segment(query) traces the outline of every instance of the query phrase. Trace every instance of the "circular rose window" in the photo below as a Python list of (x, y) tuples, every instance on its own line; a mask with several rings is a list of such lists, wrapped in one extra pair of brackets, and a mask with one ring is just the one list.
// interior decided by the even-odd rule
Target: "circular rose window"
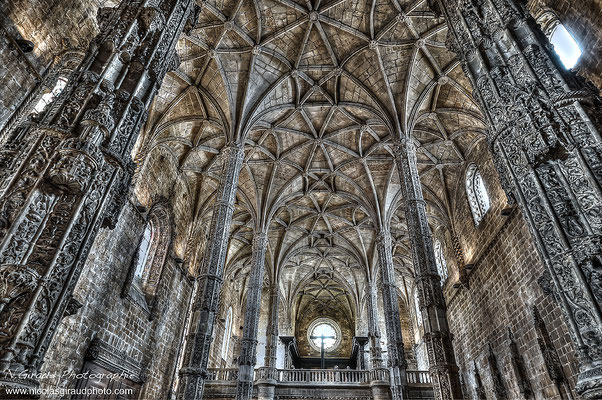
[(341, 332), (337, 323), (329, 318), (318, 318), (311, 323), (308, 330), (308, 339), (312, 348), (317, 351), (321, 351), (322, 340), (323, 341), (325, 353), (335, 350), (340, 345), (341, 339)]

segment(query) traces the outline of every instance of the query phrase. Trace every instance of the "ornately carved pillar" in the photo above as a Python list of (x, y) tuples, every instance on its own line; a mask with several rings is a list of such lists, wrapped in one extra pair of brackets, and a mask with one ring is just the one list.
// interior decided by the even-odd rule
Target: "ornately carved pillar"
[(388, 365), (391, 372), (391, 384), (392, 400), (399, 400), (403, 399), (403, 390), (405, 383), (405, 376), (406, 364), (404, 354), (404, 346), (400, 321), (398, 300), (396, 290), (396, 285), (392, 253), (392, 247), (391, 236), (389, 232), (380, 232), (377, 237), (376, 243), (382, 288), (382, 292), (383, 304), (387, 335)]
[(250, 400), (252, 397), (254, 374), (254, 368), (256, 364), (256, 352), (258, 327), (260, 315), (261, 301), (261, 294), (263, 285), (265, 264), (265, 257), (268, 238), (266, 233), (260, 232), (254, 234), (252, 246), (251, 267), (251, 271), (247, 286), (247, 293), (245, 317), (239, 362), (239, 370), (236, 396), (236, 400)]
[(383, 368), (382, 349), (380, 343), (380, 329), (378, 323), (378, 313), (377, 290), (375, 282), (370, 282), (367, 288), (368, 294), (367, 315), (368, 313), (368, 333), (370, 344), (370, 356), (371, 368)]
[(489, 122), (488, 142), (505, 190), (511, 200), (517, 202), (535, 240), (536, 245), (551, 275), (559, 301), (565, 312), (572, 338), (577, 348), (580, 367), (577, 390), (585, 398), (602, 398), (602, 177), (601, 100), (596, 89), (562, 67), (548, 41), (521, 2), (513, 0), (454, 0), (440, 2), (450, 27), (449, 45), (456, 52), (466, 74), (473, 82), (474, 94)]
[(267, 338), (266, 342), (265, 361), (265, 366), (269, 368), (276, 368), (277, 356), (277, 347), (279, 339), (279, 330), (278, 326), (279, 320), (279, 313), (280, 297), (278, 283), (274, 282), (270, 288), (270, 308), (268, 320), (268, 324), (266, 334)]
[(404, 139), (395, 146), (396, 158), (402, 183), (401, 188), (406, 205), (405, 214), (412, 251), (416, 285), (423, 320), (424, 332), (424, 340), (427, 346), (431, 374), (437, 399), (462, 399), (462, 394), (458, 370), (455, 360), (451, 337), (446, 316), (446, 307), (435, 260), (432, 238), (426, 215), (426, 208), (416, 163), (416, 149), (411, 139)]
[(22, 387), (28, 390), (39, 386), (36, 376), (58, 325), (71, 299), (71, 295), (100, 226), (113, 228), (125, 200), (133, 169), (129, 155), (146, 117), (146, 110), (153, 99), (167, 71), (176, 67), (178, 63), (175, 47), (181, 32), (193, 22), (188, 20), (195, 6), (194, 0), (168, 0), (145, 2), (124, 0), (118, 8), (101, 8), (98, 14), (100, 33), (91, 43), (82, 63), (69, 77), (69, 83), (61, 94), (36, 121), (28, 121), (11, 130), (0, 151), (0, 397), (5, 396), (8, 388)]
[(221, 287), (223, 282), (223, 273), (230, 233), (230, 229), (239, 175), (242, 165), (244, 154), (242, 147), (236, 144), (231, 144), (222, 150), (223, 161), (220, 184), (217, 194), (212, 216), (209, 240), (207, 244), (200, 275), (198, 279), (198, 295), (193, 306), (193, 315), (192, 328), (184, 358), (183, 367), (180, 371), (181, 380), (178, 390), (177, 399), (182, 400), (202, 400), (210, 349), (213, 337), (215, 319), (218, 310)]
[(273, 282), (270, 288), (270, 297), (268, 323), (266, 331), (265, 362), (265, 367), (259, 369), (257, 382), (258, 390), (258, 400), (274, 400), (275, 388), (277, 381), (277, 349), (279, 338), (278, 318), (279, 314), (280, 296), (277, 282)]

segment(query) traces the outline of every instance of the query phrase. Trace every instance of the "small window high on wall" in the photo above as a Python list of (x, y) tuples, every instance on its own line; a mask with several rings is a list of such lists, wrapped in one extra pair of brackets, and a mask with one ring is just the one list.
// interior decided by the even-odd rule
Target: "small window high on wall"
[(441, 278), (441, 285), (443, 285), (446, 280), (448, 276), (448, 271), (445, 258), (443, 252), (442, 243), (438, 240), (434, 240), (434, 251), (436, 264), (438, 273)]
[(570, 34), (566, 28), (560, 21), (554, 10), (547, 8), (542, 8), (536, 15), (536, 20), (543, 32), (549, 39), (564, 66), (568, 69), (573, 68), (578, 61), (582, 53), (581, 49), (574, 37)]
[(468, 168), (466, 174), (466, 190), (468, 199), (473, 216), (475, 225), (479, 224), (490, 207), (490, 200), (485, 185), (484, 181), (475, 163), (473, 163)]
[(67, 78), (63, 77), (59, 77), (55, 85), (51, 91), (44, 93), (34, 107), (33, 112), (37, 114), (41, 113), (47, 106), (49, 104), (63, 91), (67, 83)]
[(221, 352), (221, 358), (226, 360), (227, 358), (231, 336), (232, 320), (232, 307), (229, 307), (225, 323), (225, 327), (223, 336)]
[(416, 316), (417, 322), (418, 327), (422, 326), (423, 321), (422, 320), (422, 314), (420, 308), (417, 289), (414, 289), (414, 303)]
[(577, 63), (582, 53), (580, 48), (576, 41), (562, 24), (558, 24), (550, 36), (550, 41), (553, 45), (555, 51), (566, 68), (569, 69), (573, 68)]
[(148, 260), (150, 243), (151, 243), (152, 230), (150, 222), (147, 222), (144, 232), (139, 245), (138, 252), (138, 256), (136, 260), (136, 267), (135, 271), (134, 278), (137, 284), (141, 286), (145, 268)]

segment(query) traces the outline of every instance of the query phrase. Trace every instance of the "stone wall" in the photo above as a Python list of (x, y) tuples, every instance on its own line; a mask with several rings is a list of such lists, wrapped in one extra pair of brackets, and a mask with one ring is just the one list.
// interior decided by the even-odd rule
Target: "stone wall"
[(406, 305), (405, 301), (398, 297), (399, 307), (400, 321), (403, 339), (404, 347), (404, 354), (408, 367), (408, 369), (413, 370), (417, 369), (416, 357), (414, 351), (414, 329), (410, 315), (409, 309)]
[(157, 291), (157, 301), (152, 314), (134, 299), (123, 297), (122, 293), (144, 225), (144, 220), (132, 204), (127, 202), (115, 230), (102, 230), (95, 242), (74, 293), (74, 298), (84, 305), (75, 315), (63, 319), (48, 352), (42, 373), (48, 373), (48, 377), (42, 381), (42, 388), (73, 388), (77, 382), (72, 378), (63, 378), (65, 371), (77, 373), (81, 371), (87, 349), (92, 339), (96, 338), (117, 349), (141, 368), (145, 380), (141, 393), (144, 398), (167, 398), (173, 376), (174, 368), (191, 293), (192, 284), (183, 268), (177, 265), (169, 254), (164, 265)]
[(445, 289), (450, 327), (453, 335), (457, 362), (460, 367), (468, 398), (476, 398), (475, 362), (487, 397), (493, 396), (495, 370), (488, 361), (490, 345), (496, 360), (508, 398), (523, 398), (519, 392), (519, 379), (512, 366), (508, 335), (510, 331), (518, 347), (526, 373), (536, 399), (555, 399), (560, 397), (547, 372), (545, 361), (538, 345), (538, 340), (533, 318), (533, 307), (538, 309), (557, 353), (570, 387), (574, 388), (577, 371), (574, 348), (570, 340), (561, 310), (551, 295), (546, 295), (538, 282), (545, 268), (536, 250), (527, 227), (519, 210), (515, 208), (510, 216), (503, 216), (499, 213), (507, 206), (505, 196), (485, 145), (483, 141), (467, 156), (469, 161), (477, 161), (491, 200), (491, 207), (479, 225), (475, 227), (464, 190), (460, 185), (455, 197), (455, 223), (466, 258), (466, 262), (474, 265), (469, 277), (469, 287), (452, 288), (457, 281), (457, 271), (450, 271), (450, 276), (456, 276), (447, 282)]

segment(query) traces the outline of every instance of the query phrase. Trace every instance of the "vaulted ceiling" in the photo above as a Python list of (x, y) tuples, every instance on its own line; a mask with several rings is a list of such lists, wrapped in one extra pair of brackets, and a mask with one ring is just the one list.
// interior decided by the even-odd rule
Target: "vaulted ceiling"
[(298, 297), (312, 295), (325, 303), (324, 296), (360, 309), (364, 298), (366, 282), (376, 276), (374, 241), (379, 227), (390, 225), (395, 244), (394, 253), (400, 276), (413, 276), (397, 172), (392, 156), (391, 138), (411, 134), (418, 147), (418, 165), (431, 223), (447, 227), (452, 219), (454, 192), (462, 189), (466, 156), (485, 133), (485, 124), (471, 93), (471, 88), (454, 55), (446, 49), (447, 23), (429, 8), (426, 0), (211, 0), (199, 2), (201, 12), (196, 27), (177, 44), (182, 64), (167, 76), (150, 113), (138, 154), (140, 159), (158, 150), (169, 154), (194, 209), (195, 221), (205, 221), (219, 177), (221, 149), (229, 142), (245, 143), (245, 159), (240, 178), (228, 267), (245, 276), (253, 231), (269, 229), (270, 242), (267, 254), (268, 279), (278, 279), (291, 307)]

